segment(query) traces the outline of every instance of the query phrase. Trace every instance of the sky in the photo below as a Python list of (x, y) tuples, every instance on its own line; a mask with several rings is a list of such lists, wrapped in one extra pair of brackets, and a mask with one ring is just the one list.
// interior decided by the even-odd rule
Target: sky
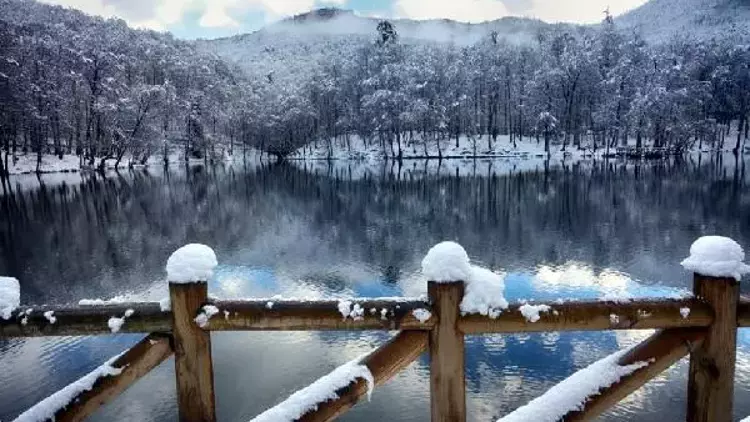
[(213, 38), (255, 31), (270, 23), (320, 7), (336, 7), (354, 10), (358, 15), (388, 18), (434, 19), (444, 18), (467, 22), (479, 22), (496, 19), (506, 16), (521, 16), (538, 18), (550, 22), (594, 23), (602, 19), (604, 10), (608, 8), (614, 16), (644, 4), (648, 0), (39, 0), (46, 3), (55, 4), (76, 8), (90, 14), (106, 17), (118, 17), (126, 21), (130, 26), (171, 32), (179, 38)]

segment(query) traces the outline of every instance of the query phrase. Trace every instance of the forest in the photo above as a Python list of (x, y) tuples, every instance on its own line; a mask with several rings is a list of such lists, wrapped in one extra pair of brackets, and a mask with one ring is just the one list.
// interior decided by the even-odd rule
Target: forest
[(103, 169), (108, 161), (120, 166), (124, 157), (140, 164), (159, 154), (211, 160), (253, 148), (281, 159), (307, 145), (343, 145), (350, 148), (352, 137), (390, 150), (397, 159), (408, 146), (442, 142), (464, 136), (490, 147), (502, 135), (514, 143), (527, 141), (570, 148), (607, 149), (633, 141), (637, 149), (645, 145), (669, 148), (679, 152), (694, 148), (730, 148), (739, 153), (750, 129), (750, 45), (728, 35), (719, 39), (677, 38), (649, 45), (637, 32), (622, 30), (609, 14), (599, 25), (540, 32), (533, 43), (513, 43), (490, 31), (478, 44), (466, 45), (400, 39), (397, 27), (385, 20), (372, 29), (372, 38), (343, 53), (332, 46), (318, 67), (311, 69), (309, 77), (292, 83), (276, 80), (273, 75), (252, 79), (237, 66), (167, 33), (132, 29), (122, 20), (92, 17), (78, 11), (27, 0), (0, 0), (0, 152), (0, 175), (7, 172), (9, 161), (27, 153), (38, 156), (76, 154), (83, 166)]

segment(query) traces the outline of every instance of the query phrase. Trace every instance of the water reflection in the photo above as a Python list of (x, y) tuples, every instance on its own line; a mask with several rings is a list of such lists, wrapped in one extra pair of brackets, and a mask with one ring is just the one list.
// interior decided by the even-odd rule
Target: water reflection
[[(680, 162), (635, 163), (451, 162), (441, 164), (416, 162), (374, 168), (344, 163), (328, 166), (299, 163), (293, 165), (141, 171), (106, 177), (70, 174), (59, 180), (23, 180), (4, 187), (0, 202), (0, 273), (20, 278), (24, 303), (70, 303), (82, 298), (124, 296), (157, 300), (166, 295), (163, 266), (170, 252), (187, 242), (203, 242), (215, 247), (221, 264), (210, 284), (210, 292), (218, 297), (419, 296), (426, 286), (418, 271), (422, 256), (432, 244), (448, 238), (461, 242), (478, 263), (506, 273), (506, 294), (512, 299), (598, 298), (613, 292), (635, 296), (675, 296), (688, 290), (691, 278), (678, 266), (693, 239), (703, 234), (722, 233), (750, 246), (750, 196), (743, 162), (697, 159)], [(214, 336), (217, 401), (220, 420), (246, 420), (343, 362), (361, 354), (389, 338), (387, 333), (225, 333)], [(470, 420), (489, 421), (524, 403), (569, 374), (616, 349), (641, 340), (648, 332), (546, 333), (528, 335), (471, 337), (467, 343)], [(0, 420), (8, 419), (139, 339), (136, 335), (110, 337), (13, 340), (0, 343)], [(341, 420), (428, 420), (428, 377), (424, 357)], [(95, 420), (176, 420), (174, 375), (169, 361), (99, 413)], [(685, 368), (683, 364), (668, 371), (608, 414), (604, 420), (677, 420), (684, 418)], [(738, 398), (748, 400), (750, 338), (743, 330), (738, 366)], [(737, 399), (738, 414), (750, 414), (750, 404)]]

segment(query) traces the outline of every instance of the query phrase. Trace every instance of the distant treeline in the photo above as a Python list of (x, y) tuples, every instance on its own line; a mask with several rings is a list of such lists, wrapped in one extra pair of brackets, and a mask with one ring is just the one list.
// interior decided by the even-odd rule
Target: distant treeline
[(683, 149), (695, 143), (724, 148), (731, 125), (735, 136), (725, 145), (738, 149), (747, 135), (750, 110), (750, 43), (739, 45), (725, 40), (691, 41), (680, 39), (650, 47), (636, 34), (619, 30), (608, 15), (600, 26), (541, 33), (533, 44), (511, 44), (492, 32), (471, 47), (398, 39), (398, 29), (385, 20), (373, 29), (373, 40), (345, 54), (332, 46), (326, 59), (310, 71), (310, 77), (295, 84), (279, 83), (270, 75), (257, 81), (215, 56), (199, 52), (193, 43), (177, 40), (168, 34), (130, 29), (123, 21), (91, 17), (77, 11), (26, 0), (0, 0), (0, 148), (6, 161), (21, 153), (78, 154), (86, 165), (102, 167), (105, 159), (120, 160), (126, 155), (144, 163), (153, 153), (174, 150), (186, 157), (213, 157), (246, 145), (282, 157), (309, 143), (345, 140), (352, 135), (393, 149), (395, 157), (411, 142), (432, 142), (466, 135), (490, 144), (503, 134), (515, 142), (531, 136), (546, 144), (556, 142), (568, 147), (611, 148), (627, 141)]

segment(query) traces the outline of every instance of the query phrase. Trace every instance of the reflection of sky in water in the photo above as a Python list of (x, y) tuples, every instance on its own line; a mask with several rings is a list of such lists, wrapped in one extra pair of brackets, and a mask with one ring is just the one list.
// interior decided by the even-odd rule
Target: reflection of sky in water
[[(344, 362), (375, 348), (389, 337), (389, 332), (324, 332), (256, 333), (214, 333), (214, 358), (219, 419), (229, 421), (246, 420)], [(571, 373), (616, 350), (642, 340), (650, 332), (636, 331), (591, 332), (472, 336), (467, 338), (467, 397), (471, 421), (493, 420), (530, 400)], [(139, 334), (97, 337), (14, 340), (0, 343), (0, 419), (8, 419), (138, 340)], [(342, 297), (412, 296), (424, 293), (426, 282), (417, 274), (409, 274), (394, 282), (375, 272), (352, 283), (349, 276), (333, 272), (322, 274), (315, 280), (305, 280), (272, 268), (224, 265), (219, 267), (209, 285), (210, 294), (223, 298), (286, 296), (291, 297)], [(632, 280), (625, 274), (607, 270), (596, 272), (586, 265), (572, 262), (560, 267), (539, 267), (535, 274), (524, 272), (506, 274), (506, 297), (510, 300), (552, 301), (558, 298), (589, 299), (605, 297), (609, 294), (643, 297), (679, 296), (687, 292), (676, 288), (648, 285)], [(361, 404), (341, 419), (352, 421), (399, 420), (429, 420), (427, 359), (423, 356), (387, 385), (376, 390), (372, 402)], [(156, 421), (176, 419), (173, 365), (171, 359), (96, 415), (95, 420), (131, 420)], [(684, 361), (644, 387), (606, 415), (605, 420), (677, 420), (683, 418), (686, 382), (686, 366)], [(750, 330), (741, 330), (739, 336), (737, 414), (750, 414), (750, 404), (742, 402), (750, 393), (745, 386), (750, 379)], [(159, 288), (149, 292), (149, 300), (161, 297), (166, 291)]]

